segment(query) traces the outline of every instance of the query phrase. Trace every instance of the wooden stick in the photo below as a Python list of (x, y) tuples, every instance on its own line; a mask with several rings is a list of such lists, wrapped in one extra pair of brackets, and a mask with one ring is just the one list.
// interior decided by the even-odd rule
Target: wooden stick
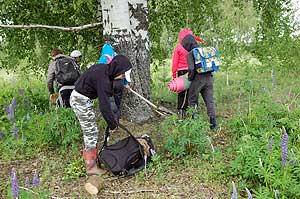
[(155, 192), (155, 190), (149, 190), (141, 189), (143, 190), (139, 190), (127, 191), (105, 191), (106, 193), (117, 194), (131, 194), (136, 193), (151, 192)]
[(154, 110), (155, 112), (162, 116), (166, 117), (166, 115), (155, 109)]
[(38, 28), (53, 29), (65, 31), (68, 31), (73, 32), (82, 30), (95, 27), (103, 24), (101, 23), (90, 23), (92, 24), (81, 25), (83, 26), (71, 27), (54, 26), (46, 25), (37, 24), (23, 25), (8, 25), (0, 24), (0, 27), (4, 28), (8, 28), (25, 29)]
[(157, 112), (161, 115), (166, 116), (165, 114), (161, 113), (161, 111), (164, 112), (173, 114), (173, 112), (168, 110), (167, 108), (163, 107), (159, 107), (154, 104), (144, 97), (135, 91), (133, 89), (129, 88), (130, 91), (142, 99), (148, 104), (154, 108), (156, 112)]
[(129, 88), (130, 91), (142, 99), (151, 106), (156, 109), (158, 109), (158, 107), (147, 99), (145, 98), (141, 95), (135, 91), (133, 89)]

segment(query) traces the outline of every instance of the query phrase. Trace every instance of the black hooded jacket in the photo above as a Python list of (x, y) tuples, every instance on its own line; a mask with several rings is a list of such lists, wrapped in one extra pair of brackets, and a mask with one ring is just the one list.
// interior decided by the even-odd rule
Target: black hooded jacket
[(196, 73), (195, 70), (195, 63), (193, 54), (192, 49), (199, 47), (199, 46), (193, 35), (186, 35), (182, 41), (182, 46), (189, 52), (187, 56), (188, 72), (188, 78), (191, 82), (194, 78)]
[(98, 96), (99, 102), (99, 109), (110, 128), (110, 129), (114, 129), (117, 125), (112, 112), (110, 104), (109, 97), (112, 96), (113, 86), (113, 79), (121, 74), (125, 73), (127, 71), (132, 68), (132, 66), (128, 58), (122, 55), (116, 55), (109, 64), (94, 64), (83, 73), (80, 77), (75, 84), (75, 90), (79, 93), (91, 99), (96, 99)]

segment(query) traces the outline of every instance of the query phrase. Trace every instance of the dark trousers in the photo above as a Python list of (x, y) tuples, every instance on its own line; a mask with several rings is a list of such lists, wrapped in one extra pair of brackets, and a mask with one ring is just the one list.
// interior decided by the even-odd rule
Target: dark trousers
[[(113, 94), (114, 102), (116, 107), (114, 108), (113, 109), (114, 115), (117, 120), (119, 120), (121, 113), (121, 103), (122, 95), (124, 87), (124, 80), (122, 79), (116, 79), (118, 80), (114, 80), (113, 85)], [(112, 106), (113, 108), (113, 105)]]
[(72, 107), (70, 105), (70, 97), (73, 90), (73, 88), (65, 88), (70, 86), (62, 86), (58, 88), (58, 94), (59, 96), (57, 101), (57, 105), (60, 107), (68, 108)]
[[(179, 110), (181, 109), (186, 110), (188, 105), (188, 90), (178, 93), (177, 108)], [(186, 74), (187, 72), (187, 70), (179, 70), (181, 71), (177, 71), (177, 75), (178, 77)]]
[(208, 117), (215, 118), (214, 100), (213, 97), (213, 74), (211, 73), (205, 73), (203, 74), (196, 74), (194, 78), (191, 83), (191, 85), (189, 89), (189, 95), (188, 102), (190, 107), (193, 107), (198, 106), (198, 98), (200, 92), (205, 103), (207, 110)]

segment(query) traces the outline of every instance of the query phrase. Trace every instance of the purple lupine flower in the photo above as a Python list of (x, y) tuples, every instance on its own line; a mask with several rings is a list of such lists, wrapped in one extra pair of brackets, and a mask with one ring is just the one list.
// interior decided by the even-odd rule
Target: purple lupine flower
[(19, 198), (20, 196), (20, 192), (18, 182), (18, 180), (15, 168), (12, 168), (11, 173), (11, 186), (12, 194), (13, 198)]
[(281, 146), (282, 150), (282, 154), (281, 158), (282, 164), (283, 166), (287, 166), (287, 162), (285, 161), (287, 161), (288, 153), (288, 135), (285, 128), (283, 126), (283, 133)]
[(25, 187), (28, 188), (30, 187), (30, 182), (29, 177), (26, 177), (25, 183)]
[(17, 103), (16, 98), (14, 97), (11, 102), (12, 107), (15, 108), (15, 107)]
[(8, 112), (10, 121), (13, 122), (14, 122), (14, 108), (11, 103), (8, 108)]
[(248, 199), (253, 199), (253, 197), (250, 191), (246, 188), (245, 188), (248, 195)]
[(272, 152), (273, 148), (274, 141), (272, 137), (269, 141), (268, 145), (268, 149), (270, 153)]
[(278, 199), (280, 192), (278, 190), (274, 190), (275, 194), (275, 199)]
[(295, 163), (295, 155), (293, 151), (291, 151), (291, 157), (292, 155), (290, 162), (288, 162), (292, 165), (296, 164)]
[(0, 131), (0, 141), (3, 137), (3, 133), (4, 132)]
[(234, 182), (232, 180), (232, 188), (233, 186), (232, 191), (233, 192), (231, 198), (232, 199), (238, 199), (237, 190)]
[(18, 136), (19, 131), (18, 130), (15, 123), (14, 122), (13, 130), (13, 134), (16, 139)]
[(30, 113), (27, 113), (26, 118), (27, 122), (29, 122), (31, 118), (29, 114)]
[(9, 117), (11, 122), (14, 122), (14, 113), (16, 104), (16, 100), (15, 96), (12, 100), (10, 105), (9, 106), (7, 112), (8, 110)]
[(17, 104), (17, 101), (15, 97), (11, 100), (11, 105), (15, 108)]
[(39, 186), (40, 184), (38, 171), (36, 169), (33, 177), (32, 186)]

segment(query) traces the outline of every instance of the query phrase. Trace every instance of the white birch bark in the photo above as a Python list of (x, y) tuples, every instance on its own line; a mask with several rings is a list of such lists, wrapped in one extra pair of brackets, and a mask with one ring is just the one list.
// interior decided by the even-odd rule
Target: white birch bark
[[(149, 99), (150, 95), (150, 72), (149, 49), (148, 26), (148, 17), (147, 0), (101, 0), (103, 28), (104, 38), (112, 43), (118, 53), (128, 56), (133, 66), (131, 75), (132, 79), (132, 85), (137, 92)], [(123, 107), (122, 114), (126, 116), (127, 119), (138, 123), (146, 121), (152, 116), (152, 112), (150, 108), (146, 103), (136, 96), (130, 93), (123, 95)]]

